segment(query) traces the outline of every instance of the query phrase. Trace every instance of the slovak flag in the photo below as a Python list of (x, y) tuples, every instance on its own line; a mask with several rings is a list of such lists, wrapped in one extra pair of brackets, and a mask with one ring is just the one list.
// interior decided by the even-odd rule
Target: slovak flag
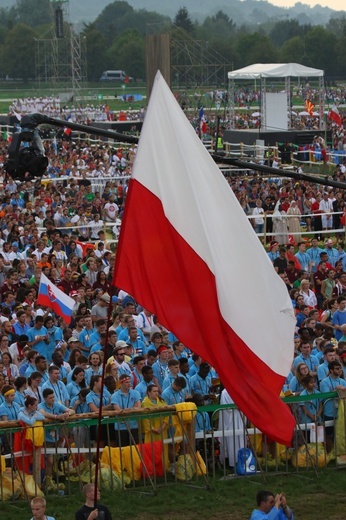
[(69, 324), (73, 313), (73, 309), (75, 305), (75, 301), (67, 295), (62, 291), (55, 285), (42, 273), (41, 275), (38, 294), (37, 303), (51, 308), (56, 314), (62, 317), (67, 324)]
[(139, 143), (127, 197), (117, 253), (113, 284), (128, 292), (144, 307), (153, 311), (160, 322), (190, 349), (212, 365), (237, 406), (253, 424), (273, 440), (290, 446), (296, 421), (289, 408), (279, 397), (282, 386), (290, 371), (294, 353), (293, 342), (296, 321), (291, 301), (285, 285), (274, 269), (263, 247), (224, 177), (193, 129), (159, 71), (156, 76)]
[(330, 119), (335, 122), (338, 126), (342, 126), (342, 119), (338, 110), (336, 106), (333, 106), (331, 110), (329, 111), (328, 115), (328, 119)]

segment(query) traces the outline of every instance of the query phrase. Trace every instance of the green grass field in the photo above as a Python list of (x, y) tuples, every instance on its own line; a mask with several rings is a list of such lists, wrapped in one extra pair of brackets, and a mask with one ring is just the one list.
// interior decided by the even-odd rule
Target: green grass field
[[(269, 489), (275, 493), (283, 491), (286, 495), (288, 503), (295, 513), (296, 520), (344, 520), (346, 516), (345, 510), (346, 502), (345, 490), (346, 484), (346, 470), (327, 469), (320, 472), (318, 479), (311, 473), (301, 473), (288, 476), (267, 476), (265, 484), (261, 477), (252, 477), (210, 481), (210, 489), (204, 489), (202, 479), (195, 485), (173, 484), (158, 488), (156, 496), (150, 492), (150, 488), (134, 489), (102, 493), (101, 502), (108, 506), (112, 513), (114, 519), (154, 520), (161, 517), (170, 520), (180, 520), (184, 517), (190, 520), (244, 520), (249, 518), (252, 510), (255, 506), (255, 496), (260, 489)], [(72, 496), (47, 497), (47, 514), (58, 520), (73, 520), (75, 511), (83, 504), (83, 497), (78, 488)], [(28, 502), (17, 502), (13, 503), (1, 503), (3, 519), (28, 520), (31, 516)]]
[[(107, 102), (111, 110), (118, 111), (131, 107), (134, 111), (146, 105), (146, 88), (145, 83), (131, 83), (124, 85), (117, 83), (111, 84), (107, 83), (96, 82), (89, 83), (87, 87), (80, 92), (83, 97), (82, 104), (95, 104)], [(9, 102), (12, 99), (47, 95), (52, 95), (52, 86), (44, 84), (39, 85), (33, 82), (26, 85), (20, 82), (8, 82), (2, 81), (0, 84), (0, 113), (5, 114), (8, 112)], [(212, 88), (191, 88), (187, 90), (182, 87), (180, 88), (173, 88), (174, 93), (180, 93), (188, 98), (188, 102), (191, 109), (195, 109), (197, 114), (198, 108), (202, 103), (206, 110), (211, 109), (215, 110), (215, 104), (207, 94)], [(141, 101), (124, 102), (121, 97), (124, 93), (129, 94), (139, 94), (145, 97)], [(292, 102), (294, 106), (297, 105), (303, 109), (304, 102), (299, 98), (293, 97)], [(58, 93), (71, 92), (71, 87), (63, 87), (58, 89)], [(219, 109), (220, 114), (224, 111), (224, 108), (222, 105)], [(258, 104), (252, 103), (252, 108), (258, 108)], [(116, 91), (117, 99), (113, 98)]]

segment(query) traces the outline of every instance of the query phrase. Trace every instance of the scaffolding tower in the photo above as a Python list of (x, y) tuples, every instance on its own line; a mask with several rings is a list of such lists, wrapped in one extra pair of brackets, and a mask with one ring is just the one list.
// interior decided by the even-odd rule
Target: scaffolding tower
[(194, 39), (185, 31), (174, 24), (155, 23), (151, 24), (147, 24), (147, 35), (168, 32), (170, 37), (171, 87), (189, 87), (193, 86), (204, 87), (218, 87), (227, 89), (228, 80), (227, 76), (228, 72), (232, 67), (223, 56), (210, 46), (208, 42)]
[(36, 40), (35, 52), (36, 78), (40, 89), (49, 86), (51, 90), (58, 94), (65, 93), (76, 103), (81, 104), (83, 100), (83, 89), (85, 85), (87, 75), (86, 56), (86, 48), (85, 39), (78, 34), (72, 24), (68, 24), (68, 0), (50, 0), (52, 25), (43, 37)]

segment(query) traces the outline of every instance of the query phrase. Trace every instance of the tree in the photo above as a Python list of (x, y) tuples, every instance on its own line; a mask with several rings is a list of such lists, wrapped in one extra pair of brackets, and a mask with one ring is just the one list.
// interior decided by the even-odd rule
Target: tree
[(89, 81), (98, 81), (103, 71), (107, 69), (107, 63), (106, 52), (107, 46), (104, 38), (100, 31), (95, 28), (95, 24), (87, 24), (82, 33), (86, 39), (87, 59), (87, 76)]
[(112, 43), (114, 39), (123, 29), (122, 22), (122, 18), (127, 14), (134, 12), (134, 8), (124, 1), (116, 1), (106, 6), (101, 13), (94, 22), (95, 28), (101, 32), (108, 42)]
[(2, 61), (4, 70), (3, 72), (11, 77), (18, 78), (23, 78), (24, 82), (31, 78), (35, 77), (35, 42), (36, 32), (30, 27), (23, 24), (17, 24), (13, 29), (9, 31), (5, 38), (5, 42), (2, 48)]
[(190, 16), (186, 7), (181, 7), (178, 11), (174, 19), (174, 24), (178, 27), (179, 27), (191, 35), (194, 31), (194, 26), (191, 20)]
[(282, 47), (280, 51), (280, 61), (285, 63), (286, 62), (293, 62), (300, 63), (304, 54), (304, 41), (300, 36), (296, 36), (283, 43)]
[(337, 38), (333, 33), (321, 26), (314, 26), (307, 34), (305, 40), (305, 52), (310, 59), (313, 67), (324, 69), (326, 75), (331, 74), (336, 64), (335, 49)]
[(286, 42), (296, 36), (303, 36), (307, 29), (305, 26), (300, 25), (298, 20), (281, 20), (276, 22), (269, 34), (270, 38), (275, 45), (280, 47)]
[(127, 74), (136, 78), (144, 78), (146, 69), (145, 66), (145, 43), (143, 38), (137, 31), (127, 30), (117, 37), (112, 46), (107, 50), (107, 58), (110, 68), (125, 70)]
[(236, 48), (241, 60), (242, 66), (246, 66), (255, 63), (274, 63), (278, 61), (278, 51), (270, 40), (268, 36), (255, 32), (256, 33), (242, 35), (238, 38)]
[(43, 24), (50, 23), (51, 21), (50, 4), (50, 0), (17, 0), (16, 9), (19, 23), (23, 23), (31, 27), (36, 27)]

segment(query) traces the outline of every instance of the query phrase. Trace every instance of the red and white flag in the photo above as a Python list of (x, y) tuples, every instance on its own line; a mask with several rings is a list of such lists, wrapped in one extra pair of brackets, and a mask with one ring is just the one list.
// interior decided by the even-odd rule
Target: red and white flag
[(175, 334), (184, 344), (214, 366), (227, 390), (242, 412), (263, 432), (280, 443), (291, 445), (295, 421), (288, 407), (278, 396), (293, 361), (293, 343), (295, 320), (291, 301), (285, 285), (274, 270), (268, 257), (224, 177), (195, 133), (160, 73), (157, 73), (142, 131), (126, 203), (117, 256), (113, 283), (133, 295), (140, 304), (155, 313), (161, 323)]
[(336, 106), (333, 106), (331, 110), (329, 111), (328, 115), (328, 119), (330, 119), (335, 122), (338, 126), (342, 126), (342, 120), (339, 112)]

